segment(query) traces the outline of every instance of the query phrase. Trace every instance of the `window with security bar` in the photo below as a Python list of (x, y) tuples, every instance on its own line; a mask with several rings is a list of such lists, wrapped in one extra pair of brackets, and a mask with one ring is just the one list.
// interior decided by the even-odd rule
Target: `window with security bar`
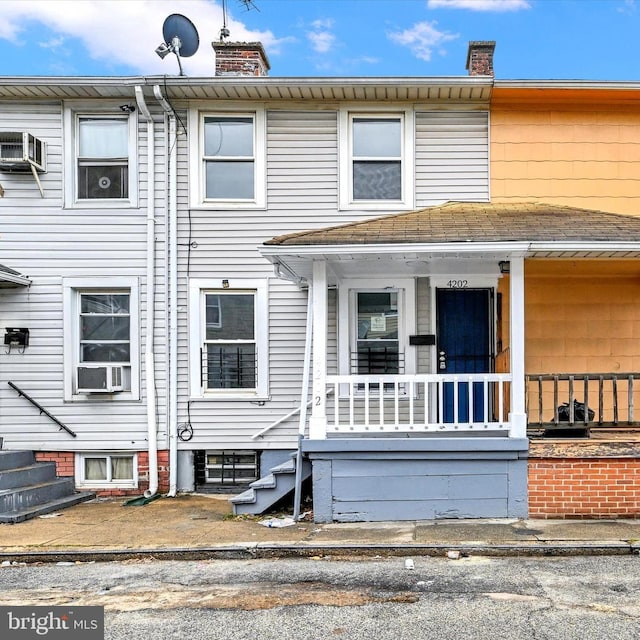
[(399, 344), (399, 324), (398, 291), (361, 291), (356, 293), (356, 319), (357, 325), (356, 350), (352, 355), (351, 370), (359, 374), (370, 375), (396, 374), (404, 372), (404, 363)]
[(257, 351), (255, 321), (255, 291), (218, 291), (204, 293), (204, 343), (202, 357), (203, 387), (207, 390), (242, 389), (246, 390), (257, 389)]
[(215, 450), (213, 451), (206, 451), (205, 466), (205, 482), (216, 484), (240, 484), (252, 482), (258, 478), (258, 470), (257, 455), (255, 451), (241, 451)]

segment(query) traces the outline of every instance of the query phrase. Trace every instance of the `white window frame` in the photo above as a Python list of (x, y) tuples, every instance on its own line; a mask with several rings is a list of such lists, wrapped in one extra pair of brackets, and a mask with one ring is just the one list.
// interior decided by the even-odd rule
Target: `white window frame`
[[(137, 110), (126, 114), (116, 105), (106, 105), (98, 109), (92, 104), (74, 102), (65, 104), (64, 117), (65, 138), (64, 153), (64, 184), (65, 206), (69, 208), (105, 209), (134, 208), (138, 207), (138, 127)], [(128, 123), (128, 198), (98, 199), (78, 199), (78, 165), (79, 143), (79, 123), (81, 118), (92, 118), (101, 118), (126, 119)]]
[[(404, 353), (404, 374), (416, 374), (416, 356), (415, 349), (409, 345), (409, 336), (416, 334), (416, 289), (415, 280), (411, 278), (404, 278), (389, 280), (369, 279), (348, 279), (341, 282), (338, 294), (338, 333), (339, 371), (341, 375), (349, 375), (351, 371), (351, 353), (356, 350), (357, 334), (357, 323), (356, 294), (360, 292), (385, 292), (394, 291), (398, 293), (398, 343), (399, 351)], [(345, 397), (348, 393), (347, 385), (341, 385), (340, 395)]]
[[(264, 209), (266, 205), (266, 116), (264, 108), (257, 108), (251, 111), (241, 110), (231, 110), (217, 111), (209, 109), (192, 109), (189, 113), (189, 130), (198, 134), (190, 136), (190, 165), (194, 174), (194, 179), (190, 180), (190, 204), (192, 208), (201, 209)], [(204, 158), (204, 117), (226, 117), (230, 118), (245, 117), (252, 118), (254, 122), (254, 199), (215, 199), (206, 197), (206, 162)]]
[[(415, 141), (415, 117), (412, 109), (393, 109), (360, 111), (347, 109), (342, 109), (339, 113), (340, 167), (340, 208), (344, 210), (381, 210), (390, 211), (398, 209), (402, 210), (414, 208), (415, 196)], [(400, 119), (401, 125), (401, 188), (402, 194), (400, 200), (353, 200), (353, 119), (368, 119)]]
[[(136, 401), (140, 399), (140, 354), (139, 299), (139, 283), (137, 278), (67, 278), (63, 279), (64, 335), (64, 401), (83, 402), (91, 402)], [(129, 370), (126, 375), (130, 388), (121, 392), (113, 393), (79, 393), (77, 389), (77, 368), (80, 363), (80, 293), (111, 293), (125, 291), (130, 295), (130, 363), (124, 367)]]
[[(138, 457), (136, 452), (84, 452), (75, 454), (75, 483), (78, 488), (137, 488), (139, 483), (138, 464)], [(112, 458), (132, 458), (133, 462), (132, 466), (133, 478), (126, 480), (114, 480), (110, 478)], [(85, 460), (88, 458), (103, 458), (106, 460), (107, 476), (107, 480), (87, 480), (85, 474)]]
[[(268, 372), (269, 368), (268, 337), (268, 279), (255, 279), (233, 278), (223, 285), (223, 279), (192, 279), (189, 283), (189, 349), (190, 395), (191, 399), (218, 400), (238, 400), (265, 401), (269, 399)], [(257, 384), (255, 389), (235, 389), (205, 390), (201, 374), (201, 349), (204, 344), (205, 329), (204, 314), (204, 294), (217, 292), (238, 293), (253, 292), (255, 296), (254, 315), (255, 338), (257, 365), (256, 363)]]

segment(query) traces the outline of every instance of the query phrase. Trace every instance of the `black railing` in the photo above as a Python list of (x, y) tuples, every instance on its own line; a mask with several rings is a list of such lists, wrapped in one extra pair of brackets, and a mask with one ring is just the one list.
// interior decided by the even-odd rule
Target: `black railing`
[(23, 397), (40, 411), (41, 416), (43, 414), (59, 426), (61, 430), (64, 430), (73, 437), (77, 437), (76, 433), (54, 416), (34, 399), (16, 385), (9, 381), (8, 385), (16, 391), (19, 395)]
[(540, 428), (550, 432), (560, 429), (588, 430), (593, 427), (633, 427), (639, 425), (634, 412), (634, 381), (640, 379), (640, 373), (576, 373), (554, 374), (527, 374), (527, 412), (529, 416), (529, 427)]

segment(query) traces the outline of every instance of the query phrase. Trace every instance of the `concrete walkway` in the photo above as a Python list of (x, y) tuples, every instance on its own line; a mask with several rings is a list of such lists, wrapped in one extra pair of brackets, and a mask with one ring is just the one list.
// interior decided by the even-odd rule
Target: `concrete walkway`
[(0, 524), (0, 561), (9, 562), (114, 560), (145, 556), (168, 559), (189, 558), (247, 558), (284, 556), (373, 555), (528, 555), (640, 554), (640, 520), (526, 520), (508, 519), (416, 521), (405, 522), (317, 524), (305, 520), (283, 527), (262, 525), (260, 520), (270, 520), (272, 525), (282, 524), (281, 517), (234, 517), (226, 496), (182, 495), (175, 498), (161, 498), (143, 506), (124, 506), (124, 499), (98, 499), (17, 524)]

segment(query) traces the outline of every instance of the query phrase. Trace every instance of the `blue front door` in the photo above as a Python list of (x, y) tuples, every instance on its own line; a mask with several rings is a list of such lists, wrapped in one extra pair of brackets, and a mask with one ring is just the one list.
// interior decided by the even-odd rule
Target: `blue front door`
[[(492, 302), (493, 298), (491, 289), (436, 289), (438, 373), (488, 373), (493, 371), (493, 343)], [(484, 391), (482, 383), (474, 383), (472, 420), (470, 421), (468, 383), (460, 383), (458, 393), (458, 422), (479, 422), (483, 420), (484, 412)], [(454, 383), (445, 383), (443, 393), (443, 422), (454, 423)]]

